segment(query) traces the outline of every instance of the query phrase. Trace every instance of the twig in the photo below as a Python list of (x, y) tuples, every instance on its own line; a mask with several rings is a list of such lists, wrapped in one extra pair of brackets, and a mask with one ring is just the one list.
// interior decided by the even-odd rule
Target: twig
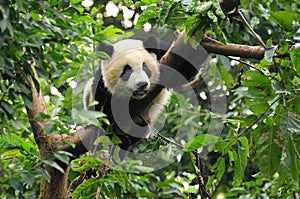
[(178, 147), (183, 148), (184, 148), (184, 146), (164, 136), (159, 133), (154, 127), (149, 124), (148, 125), (149, 129), (150, 129), (154, 136), (155, 136), (163, 141), (163, 142), (170, 143)]
[[(239, 59), (236, 59), (230, 56), (227, 56), (229, 59), (239, 62), (249, 67), (250, 68), (257, 70), (258, 72), (265, 76), (264, 72), (263, 72), (257, 68), (250, 64), (246, 62)], [(269, 77), (273, 79), (274, 80), (278, 81), (278, 79), (274, 78), (274, 77), (269, 75)]]
[(261, 38), (253, 29), (247, 21), (244, 16), (242, 12), (240, 11), (242, 10), (237, 10), (237, 12), (240, 16), (243, 21), (253, 35), (260, 43), (265, 49), (266, 47), (266, 46), (264, 42), (263, 42)]
[(292, 143), (295, 150), (295, 152), (298, 158), (300, 159), (300, 155), (297, 149), (296, 143), (295, 143), (292, 135), (290, 135), (290, 138)]
[(279, 101), (279, 100), (283, 95), (284, 94), (280, 94), (277, 99), (276, 99), (271, 103), (267, 109), (268, 110), (263, 111), (265, 112), (261, 114), (253, 123), (254, 124), (252, 124), (236, 137), (241, 137), (243, 135), (249, 130), (263, 118), (269, 110), (275, 103)]
[(195, 165), (198, 169), (198, 173), (196, 170), (196, 176), (192, 181), (190, 184), (191, 185), (199, 185), (199, 189), (200, 197), (206, 199), (211, 199), (210, 195), (206, 189), (205, 186), (207, 181), (207, 177), (203, 175), (203, 165), (199, 156), (199, 155), (196, 150), (194, 151), (192, 151), (192, 152), (196, 159)]

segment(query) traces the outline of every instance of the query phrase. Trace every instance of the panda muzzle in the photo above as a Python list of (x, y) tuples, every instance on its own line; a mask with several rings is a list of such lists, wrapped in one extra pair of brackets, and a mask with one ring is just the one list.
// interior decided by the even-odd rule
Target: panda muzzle
[(148, 90), (147, 89), (148, 83), (144, 82), (146, 83), (140, 84), (139, 85), (139, 86), (133, 93), (134, 96), (141, 96), (147, 94)]

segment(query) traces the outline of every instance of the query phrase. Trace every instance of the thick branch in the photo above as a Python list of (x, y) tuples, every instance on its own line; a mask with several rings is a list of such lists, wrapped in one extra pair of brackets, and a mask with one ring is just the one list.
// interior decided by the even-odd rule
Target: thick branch
[[(41, 92), (37, 90), (33, 80), (31, 76), (30, 77), (29, 75), (28, 80), (31, 86), (32, 96), (33, 99), (32, 104), (32, 108), (28, 107), (26, 107), (26, 110), (29, 118), (30, 124), (32, 128), (33, 133), (37, 142), (40, 137), (44, 137), (47, 135), (46, 134), (43, 129), (39, 123), (46, 124), (46, 121), (34, 118), (37, 113), (42, 113), (47, 115), (50, 113), (49, 112), (46, 106), (43, 96)], [(34, 74), (36, 80), (38, 77), (33, 63), (31, 64)]]
[(208, 51), (206, 52), (213, 53), (228, 56), (233, 56), (245, 58), (250, 58), (259, 59), (257, 60), (263, 59), (265, 51), (264, 47), (260, 46), (252, 46), (236, 44), (224, 44), (218, 41), (213, 39), (206, 36), (205, 35), (201, 43), (202, 47)]

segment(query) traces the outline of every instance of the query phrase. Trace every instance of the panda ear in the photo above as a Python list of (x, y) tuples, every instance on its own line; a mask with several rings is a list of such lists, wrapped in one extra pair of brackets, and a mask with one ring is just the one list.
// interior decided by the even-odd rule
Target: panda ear
[(167, 50), (165, 49), (168, 49), (161, 40), (154, 35), (150, 35), (150, 36), (146, 38), (143, 42), (144, 48), (150, 53), (154, 53), (157, 57), (158, 61), (165, 54)]
[(143, 44), (146, 50), (151, 53), (155, 53), (154, 50), (155, 52), (158, 48), (159, 50), (159, 42), (158, 38), (154, 35), (150, 35), (150, 36), (146, 38), (143, 42)]
[(99, 44), (96, 49), (98, 51), (104, 52), (110, 56), (111, 57), (114, 51), (114, 50), (113, 46), (108, 45), (104, 44)]

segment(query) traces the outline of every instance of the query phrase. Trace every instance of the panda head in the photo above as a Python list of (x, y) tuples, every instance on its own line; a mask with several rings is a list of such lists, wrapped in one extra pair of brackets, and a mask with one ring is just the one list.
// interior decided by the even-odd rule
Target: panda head
[(110, 46), (99, 45), (98, 50), (106, 52), (112, 58), (107, 60), (103, 60), (101, 64), (101, 71), (104, 84), (108, 91), (114, 95), (122, 97), (131, 97), (135, 99), (143, 99), (148, 93), (154, 85), (159, 79), (159, 64), (156, 55), (147, 51), (144, 46), (142, 40), (128, 39), (124, 39)]

